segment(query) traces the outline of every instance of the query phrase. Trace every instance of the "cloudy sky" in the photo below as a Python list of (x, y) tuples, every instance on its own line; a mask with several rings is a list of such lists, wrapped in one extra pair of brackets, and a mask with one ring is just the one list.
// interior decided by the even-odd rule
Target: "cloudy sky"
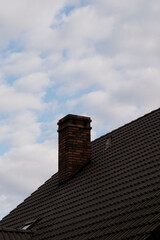
[(0, 126), (0, 219), (5, 215), (33, 191), (57, 171), (57, 121), (66, 114), (71, 113), (90, 116), (92, 120), (92, 139), (96, 138), (159, 107), (160, 103), (160, 26), (160, 0), (57, 0), (0, 0)]

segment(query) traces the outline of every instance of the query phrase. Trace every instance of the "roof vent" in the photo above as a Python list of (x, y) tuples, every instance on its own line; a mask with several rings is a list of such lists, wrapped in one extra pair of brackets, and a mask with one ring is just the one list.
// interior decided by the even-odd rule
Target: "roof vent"
[(90, 161), (91, 155), (90, 131), (91, 129), (90, 125), (91, 119), (87, 117), (69, 114), (63, 118), (58, 122), (59, 128), (58, 127), (59, 139), (59, 172), (58, 170), (59, 178), (59, 182), (60, 184), (66, 181), (72, 177), (78, 172)]
[(22, 227), (23, 230), (27, 230), (32, 228), (35, 224), (37, 221), (37, 219), (30, 221), (25, 223)]

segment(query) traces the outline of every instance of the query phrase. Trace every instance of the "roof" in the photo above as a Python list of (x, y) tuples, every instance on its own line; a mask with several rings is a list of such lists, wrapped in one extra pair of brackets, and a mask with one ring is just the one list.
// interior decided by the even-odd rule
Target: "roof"
[(61, 186), (58, 185), (58, 177), (57, 173), (54, 175), (44, 184), (0, 222), (1, 226), (16, 228), (20, 228), (27, 222), (37, 219), (37, 221), (33, 228), (36, 232), (32, 239), (35, 240), (55, 239), (62, 240), (68, 239), (79, 240), (99, 239), (112, 240), (140, 240), (153, 239), (154, 234), (150, 234), (160, 225), (160, 131), (160, 108), (132, 122), (97, 139), (92, 142), (92, 155), (91, 162), (73, 178), (65, 184)]
[(16, 240), (14, 239), (19, 240), (31, 240), (32, 234), (33, 234), (32, 231), (16, 229), (1, 227), (0, 228), (0, 240)]

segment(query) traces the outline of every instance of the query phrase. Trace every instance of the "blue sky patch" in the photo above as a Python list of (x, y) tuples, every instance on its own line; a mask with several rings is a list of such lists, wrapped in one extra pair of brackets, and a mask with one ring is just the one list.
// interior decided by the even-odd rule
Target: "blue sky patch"
[(10, 147), (4, 143), (0, 143), (0, 156), (7, 152), (12, 148)]

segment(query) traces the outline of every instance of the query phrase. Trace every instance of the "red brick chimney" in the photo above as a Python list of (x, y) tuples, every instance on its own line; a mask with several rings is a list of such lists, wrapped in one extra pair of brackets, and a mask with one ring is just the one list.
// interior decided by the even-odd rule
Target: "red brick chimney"
[(81, 116), (69, 114), (60, 120), (59, 120), (58, 124), (59, 126), (58, 130), (59, 136), (59, 169), (58, 173), (59, 177), (59, 182), (60, 184), (70, 179), (71, 178), (78, 172), (90, 161), (91, 157), (91, 153), (90, 132), (91, 128), (90, 125), (91, 119), (88, 117)]

